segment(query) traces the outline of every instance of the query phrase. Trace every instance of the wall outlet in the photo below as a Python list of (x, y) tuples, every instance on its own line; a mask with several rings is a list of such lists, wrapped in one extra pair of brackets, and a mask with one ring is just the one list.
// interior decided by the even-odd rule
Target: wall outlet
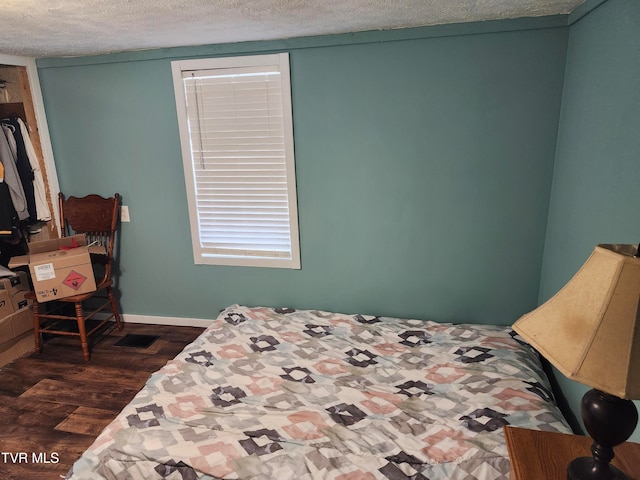
[(124, 205), (120, 207), (121, 209), (121, 222), (130, 222), (129, 210), (128, 206), (124, 206)]

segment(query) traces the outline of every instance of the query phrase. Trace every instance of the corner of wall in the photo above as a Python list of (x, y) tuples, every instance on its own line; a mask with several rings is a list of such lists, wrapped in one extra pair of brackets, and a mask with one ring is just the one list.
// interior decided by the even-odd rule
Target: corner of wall
[(568, 15), (567, 20), (567, 25), (571, 26), (609, 0), (584, 0), (584, 2), (577, 7)]

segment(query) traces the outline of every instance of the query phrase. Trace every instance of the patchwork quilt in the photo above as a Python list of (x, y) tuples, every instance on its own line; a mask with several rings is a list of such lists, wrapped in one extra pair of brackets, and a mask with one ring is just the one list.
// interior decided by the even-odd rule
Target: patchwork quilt
[(152, 479), (361, 480), (508, 480), (510, 468), (502, 427), (508, 425), (563, 432), (571, 431), (555, 404), (536, 352), (517, 337), (510, 327), (446, 324), (428, 321), (290, 309), (254, 308), (234, 305), (221, 312), (217, 319), (173, 360), (150, 377), (145, 386), (67, 473), (66, 479), (148, 480)]

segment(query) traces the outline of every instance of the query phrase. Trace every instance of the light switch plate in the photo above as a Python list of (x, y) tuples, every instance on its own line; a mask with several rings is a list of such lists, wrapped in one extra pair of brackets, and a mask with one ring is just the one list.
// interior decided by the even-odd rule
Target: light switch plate
[(125, 205), (121, 206), (121, 222), (130, 222), (129, 210), (128, 206), (123, 206)]

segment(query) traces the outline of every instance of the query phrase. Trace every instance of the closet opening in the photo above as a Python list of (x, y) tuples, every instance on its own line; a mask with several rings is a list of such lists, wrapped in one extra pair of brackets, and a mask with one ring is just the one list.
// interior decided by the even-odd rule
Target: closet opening
[(58, 237), (58, 229), (56, 224), (54, 210), (57, 206), (53, 204), (44, 158), (42, 142), (34, 100), (31, 90), (28, 70), (26, 66), (0, 64), (0, 144), (0, 204), (0, 259), (4, 265), (8, 257), (26, 252), (28, 242), (35, 240), (44, 240)]

